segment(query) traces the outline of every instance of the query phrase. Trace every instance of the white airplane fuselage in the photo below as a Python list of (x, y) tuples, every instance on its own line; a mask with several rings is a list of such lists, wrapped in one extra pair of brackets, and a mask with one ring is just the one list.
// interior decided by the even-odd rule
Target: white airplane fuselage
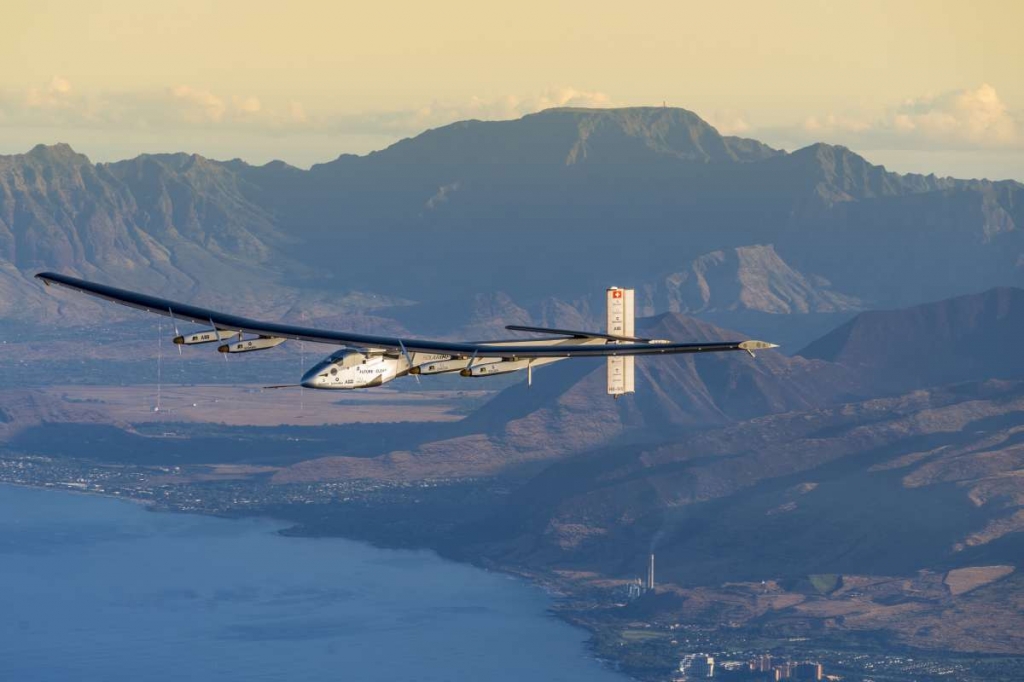
[(403, 356), (395, 357), (383, 354), (370, 354), (352, 349), (345, 349), (332, 354), (309, 370), (302, 378), (301, 385), (306, 388), (336, 390), (356, 389), (382, 385), (398, 377), (408, 373), (409, 363)]
[[(407, 355), (352, 349), (348, 348), (333, 353), (306, 372), (300, 383), (305, 388), (332, 390), (349, 390), (378, 386), (408, 374), (433, 374), (459, 372), (463, 376), (479, 377), (512, 372), (553, 363), (566, 358), (536, 358), (529, 361), (490, 357), (462, 358), (439, 354), (413, 353)], [(516, 342), (528, 346), (544, 346), (564, 344), (586, 345), (607, 343), (605, 339), (544, 339)]]

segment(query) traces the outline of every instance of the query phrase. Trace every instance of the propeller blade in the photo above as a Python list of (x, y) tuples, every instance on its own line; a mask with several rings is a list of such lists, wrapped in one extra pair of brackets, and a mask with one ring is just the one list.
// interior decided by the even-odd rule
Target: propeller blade
[(173, 314), (173, 310), (169, 307), (168, 312), (172, 320), (173, 325), (174, 329), (175, 339), (175, 344), (177, 347), (180, 358), (182, 354), (182, 349), (181, 344), (177, 343), (177, 339), (180, 335), (176, 319)]

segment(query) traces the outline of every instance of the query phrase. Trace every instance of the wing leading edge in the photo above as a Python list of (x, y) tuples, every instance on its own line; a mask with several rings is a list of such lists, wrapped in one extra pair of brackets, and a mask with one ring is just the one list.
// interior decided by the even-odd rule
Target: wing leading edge
[(279, 338), (362, 348), (380, 348), (406, 353), (434, 353), (465, 357), (498, 357), (509, 359), (555, 357), (592, 357), (652, 355), (759, 350), (778, 346), (760, 341), (716, 342), (703, 343), (645, 342), (611, 343), (600, 345), (583, 345), (529, 346), (510, 342), (499, 345), (410, 339), (350, 333), (260, 321), (113, 287), (55, 273), (43, 272), (35, 276), (48, 285), (56, 285), (133, 308), (175, 319), (212, 326), (226, 333), (241, 332)]

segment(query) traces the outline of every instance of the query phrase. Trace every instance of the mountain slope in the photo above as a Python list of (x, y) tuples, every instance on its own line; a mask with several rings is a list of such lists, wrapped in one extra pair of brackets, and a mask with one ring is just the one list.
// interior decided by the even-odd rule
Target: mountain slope
[(648, 314), (665, 311), (692, 314), (715, 312), (753, 311), (774, 314), (832, 313), (861, 309), (864, 304), (857, 299), (832, 290), (827, 280), (798, 272), (782, 259), (771, 245), (751, 245), (706, 254), (691, 262), (686, 269), (669, 275), (659, 282), (644, 286), (641, 291), (640, 307)]
[(685, 585), (795, 577), (813, 573), (909, 574), (919, 569), (968, 565), (975, 562), (1016, 563), (1020, 557), (1024, 489), (1016, 473), (1021, 461), (1019, 432), (1024, 421), (1024, 390), (1019, 382), (978, 384), (767, 417), (717, 430), (691, 434), (665, 446), (603, 449), (556, 463), (513, 495), (498, 518), (488, 520), (487, 553), (496, 558), (569, 569), (584, 567), (614, 575), (629, 575), (639, 557), (656, 550), (661, 575), (667, 580)]
[[(0, 159), (0, 210), (0, 255), (20, 269), (47, 267), (103, 272), (121, 280), (134, 281), (160, 273), (166, 278), (186, 281), (212, 264), (249, 268), (266, 263), (279, 238), (270, 217), (241, 199), (236, 178), (222, 166), (197, 157), (143, 157), (116, 165), (95, 165), (63, 144), (48, 148), (39, 146), (27, 154)], [(194, 247), (188, 254), (177, 254), (176, 249)], [(206, 274), (221, 280), (216, 271)]]
[[(716, 428), (673, 432), (664, 444), (620, 442), (555, 462), (511, 498), (484, 550), (497, 558), (570, 568), (602, 566), (612, 576), (653, 548), (666, 575), (680, 584), (714, 584), (821, 573), (904, 575), (926, 568), (933, 570), (988, 562), (1018, 564), (1024, 545), (1024, 483), (1019, 475), (1024, 459), (1024, 367), (1015, 346), (1024, 316), (1024, 290), (998, 289), (901, 310), (863, 313), (791, 358), (771, 357), (778, 368), (754, 375), (735, 365), (730, 368), (735, 381), (709, 381), (709, 365), (698, 374), (712, 390), (715, 408), (737, 420), (730, 425), (701, 410), (702, 403), (689, 398), (696, 383), (667, 364), (659, 368), (674, 379), (645, 387), (647, 395), (665, 397), (658, 389), (670, 386), (676, 404)], [(664, 316), (663, 331), (684, 334), (687, 318)], [(637, 395), (643, 417), (660, 414), (650, 399)], [(757, 409), (737, 410), (735, 400), (757, 397)], [(806, 392), (806, 403), (785, 394), (789, 388)], [(801, 356), (820, 364), (802, 366)], [(845, 381), (846, 393), (835, 390)]]
[(55, 270), (178, 299), (201, 300), (237, 311), (286, 314), (301, 299), (306, 314), (327, 319), (355, 308), (360, 316), (400, 302), (366, 293), (314, 290), (301, 292), (294, 284), (309, 276), (311, 270), (283, 253), (295, 238), (285, 233), (272, 214), (246, 198), (258, 192), (227, 164), (210, 161), (194, 154), (148, 155), (113, 164), (94, 164), (65, 144), (38, 146), (26, 154), (0, 158), (0, 319), (43, 324), (58, 321), (93, 324), (123, 316), (123, 311), (85, 298), (43, 288), (32, 276), (40, 270)]
[(1009, 379), (1024, 378), (1024, 357), (1020, 352), (1018, 340), (1024, 335), (1024, 289), (999, 288), (984, 292), (898, 310), (865, 312), (800, 351), (800, 356), (838, 363), (871, 377), (873, 381), (892, 390), (903, 390), (962, 381), (974, 381), (995, 378)]

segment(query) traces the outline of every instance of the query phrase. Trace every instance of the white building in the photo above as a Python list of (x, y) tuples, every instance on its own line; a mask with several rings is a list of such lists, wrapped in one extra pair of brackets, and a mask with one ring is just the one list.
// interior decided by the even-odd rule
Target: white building
[(710, 678), (714, 676), (715, 658), (704, 654), (688, 654), (681, 659), (679, 666), (679, 670), (687, 680), (692, 680)]

